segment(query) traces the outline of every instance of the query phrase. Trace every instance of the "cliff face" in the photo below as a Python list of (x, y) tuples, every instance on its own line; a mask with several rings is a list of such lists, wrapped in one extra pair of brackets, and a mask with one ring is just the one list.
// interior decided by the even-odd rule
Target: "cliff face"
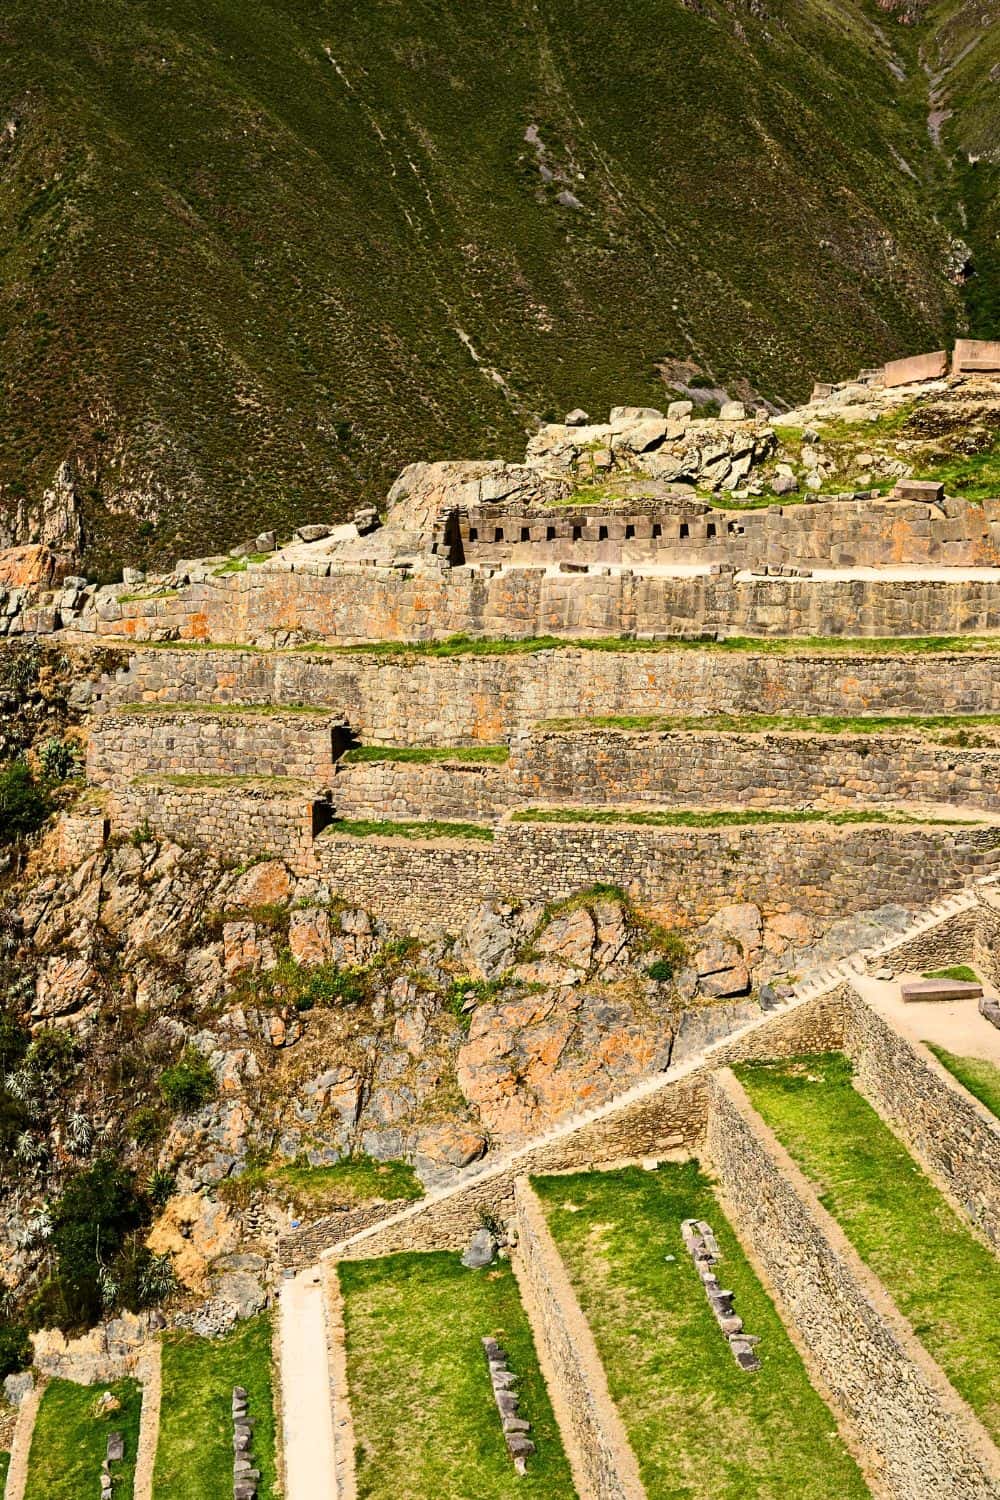
[[(92, 570), (204, 552), (276, 524), (348, 514), (360, 499), (379, 499), (405, 461), (474, 452), (508, 456), (521, 448), (525, 428), (578, 404), (603, 410), (613, 399), (658, 404), (668, 387), (796, 400), (817, 372), (846, 373), (865, 361), (940, 343), (961, 321), (970, 250), (980, 318), (991, 316), (992, 68), (996, 43), (969, 6), (951, 5), (905, 28), (857, 0), (832, 13), (817, 0), (760, 4), (572, 5), (316, 5), (166, 4), (38, 7), (14, 0), (0, 28), (0, 536), (6, 542), (82, 543)], [(956, 148), (982, 157), (975, 182), (957, 181), (949, 156)], [(927, 129), (929, 74), (936, 93), (942, 150)]]

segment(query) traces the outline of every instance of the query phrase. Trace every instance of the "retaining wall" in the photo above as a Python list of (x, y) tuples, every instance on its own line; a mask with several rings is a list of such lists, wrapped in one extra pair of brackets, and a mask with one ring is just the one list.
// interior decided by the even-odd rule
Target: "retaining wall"
[(468, 819), (476, 821), (493, 821), (517, 799), (508, 782), (507, 766), (490, 764), (388, 762), (353, 762), (338, 766), (333, 786), (333, 801), (338, 816), (359, 819)]
[(155, 712), (139, 714), (103, 714), (96, 719), (88, 744), (87, 773), (89, 782), (104, 785), (129, 781), (140, 773), (171, 773), (293, 777), (329, 787), (333, 777), (333, 750), (335, 739), (345, 734), (331, 717), (316, 714), (170, 713)]
[(716, 1072), (711, 1078), (707, 1149), (719, 1178), (726, 1211), (770, 1284), (784, 1313), (875, 1471), (885, 1494), (896, 1500), (927, 1500), (927, 1495), (947, 1495), (950, 1500), (983, 1500), (1000, 1495), (1000, 1455), (982, 1427), (917, 1341), (880, 1283), (862, 1262), (783, 1148), (753, 1109), (731, 1072)]
[(300, 874), (314, 870), (313, 803), (301, 791), (281, 794), (266, 789), (243, 787), (223, 789), (150, 785), (124, 788), (110, 794), (106, 808), (112, 835), (125, 836), (147, 828), (154, 836), (200, 847), (220, 858), (238, 862), (263, 856), (282, 858)]
[(844, 1018), (844, 1049), (854, 1064), (857, 1082), (863, 1093), (914, 1154), (938, 1180), (981, 1233), (1000, 1250), (1000, 1122), (939, 1064), (927, 1048), (902, 1036), (849, 986), (846, 992)]
[(684, 713), (692, 715), (747, 712), (849, 715), (898, 712), (954, 714), (1000, 712), (1000, 640), (996, 654), (772, 654), (679, 647), (630, 651), (573, 648), (506, 655), (429, 658), (413, 655), (269, 653), (232, 650), (136, 649), (127, 668), (104, 683), (104, 701), (112, 708), (135, 702), (328, 704), (364, 741), (406, 745), (496, 743), (545, 719)]
[(646, 1500), (637, 1462), (618, 1411), (610, 1395), (606, 1376), (591, 1330), (580, 1307), (546, 1221), (542, 1205), (525, 1177), (515, 1182), (515, 1201), (518, 1236), (515, 1264), (548, 1384), (582, 1500)]
[(1000, 631), (1000, 590), (992, 574), (949, 578), (735, 578), (731, 575), (653, 576), (605, 568), (570, 574), (525, 568), (492, 570), (464, 567), (412, 574), (373, 568), (322, 576), (323, 563), (318, 572), (290, 572), (264, 566), (186, 586), (175, 597), (101, 601), (95, 622), (97, 637), (108, 641), (174, 639), (283, 643), (290, 638), (343, 643), (440, 640), (456, 634), (478, 637), (604, 637), (634, 634), (643, 637), (720, 633), (763, 637), (952, 635)]
[(563, 731), (545, 730), (516, 736), (511, 745), (510, 776), (511, 791), (526, 801), (590, 804), (643, 802), (768, 808), (801, 804), (822, 807), (891, 802), (963, 804), (982, 810), (1000, 810), (1000, 748), (964, 748), (942, 745), (916, 734), (809, 734), (688, 732), (632, 732), (596, 729)]

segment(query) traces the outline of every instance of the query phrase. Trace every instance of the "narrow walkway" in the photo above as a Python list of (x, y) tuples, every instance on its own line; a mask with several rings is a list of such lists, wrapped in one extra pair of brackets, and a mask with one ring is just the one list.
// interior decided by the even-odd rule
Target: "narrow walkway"
[(285, 1500), (337, 1500), (331, 1391), (326, 1320), (321, 1275), (314, 1267), (282, 1282), (280, 1298), (280, 1351), (285, 1465)]
[(134, 1480), (134, 1500), (152, 1500), (154, 1467), (159, 1435), (161, 1392), (161, 1367), (162, 1346), (157, 1340), (144, 1351), (137, 1372), (143, 1388), (140, 1426)]
[[(880, 981), (867, 976), (858, 976), (851, 981), (874, 1010), (889, 1020), (893, 1027), (911, 1039), (940, 1046), (957, 1055), (978, 1058), (1000, 1067), (1000, 1031), (980, 1014), (977, 1000), (945, 1002), (903, 1002), (899, 986), (907, 980), (921, 978), (920, 972), (900, 972), (893, 981)], [(996, 988), (984, 980), (984, 993), (993, 996), (997, 994)]]

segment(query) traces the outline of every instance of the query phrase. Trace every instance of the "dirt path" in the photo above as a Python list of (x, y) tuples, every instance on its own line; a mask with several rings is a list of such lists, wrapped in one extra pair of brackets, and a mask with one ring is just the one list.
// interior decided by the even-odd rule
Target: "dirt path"
[(33, 1431), (38, 1410), (45, 1387), (45, 1382), (38, 1382), (19, 1407), (11, 1453), (11, 1459), (4, 1494), (6, 1500), (23, 1500), (28, 1476), (28, 1462)]
[[(978, 1058), (1000, 1066), (1000, 1032), (979, 1013), (977, 1000), (946, 1002), (902, 1002), (899, 985), (907, 979), (920, 979), (920, 973), (899, 973), (893, 981), (880, 981), (861, 975), (854, 982), (875, 1010), (887, 1017), (893, 1025), (906, 1036), (918, 1041), (934, 1043), (958, 1055)], [(995, 987), (984, 981), (984, 991), (989, 995), (996, 995)]]
[(314, 1267), (282, 1282), (280, 1301), (280, 1352), (284, 1447), (287, 1500), (337, 1500), (332, 1407), (327, 1328), (321, 1273)]

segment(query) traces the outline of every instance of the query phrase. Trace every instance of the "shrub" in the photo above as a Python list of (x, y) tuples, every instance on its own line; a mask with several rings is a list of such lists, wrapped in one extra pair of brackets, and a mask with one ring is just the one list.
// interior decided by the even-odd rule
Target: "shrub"
[(51, 803), (47, 795), (34, 779), (28, 766), (22, 761), (15, 761), (0, 771), (0, 847), (17, 842), (36, 832), (43, 825), (51, 810)]
[(687, 947), (680, 935), (661, 928), (653, 928), (650, 935), (656, 956), (648, 966), (646, 971), (649, 977), (658, 982), (670, 981), (687, 960)]
[(174, 1173), (164, 1169), (157, 1168), (152, 1173), (149, 1180), (148, 1193), (151, 1204), (157, 1209), (162, 1209), (175, 1190), (176, 1184), (176, 1177)]
[(65, 780), (79, 771), (78, 753), (72, 742), (55, 737), (51, 737), (43, 743), (39, 751), (39, 759), (46, 778), (57, 781)]
[(139, 1147), (149, 1146), (158, 1140), (164, 1132), (165, 1122), (160, 1110), (152, 1106), (142, 1106), (131, 1115), (126, 1123), (125, 1129), (127, 1137)]
[(16, 1373), (30, 1366), (32, 1362), (32, 1347), (27, 1328), (20, 1323), (0, 1322), (0, 1381), (8, 1375)]
[(175, 1112), (188, 1113), (202, 1106), (216, 1094), (216, 1084), (214, 1074), (204, 1054), (195, 1046), (189, 1045), (178, 1062), (161, 1073), (159, 1080), (159, 1088), (166, 1104)]
[(52, 1296), (45, 1300), (56, 1303), (61, 1318), (74, 1325), (94, 1323), (108, 1305), (117, 1300), (116, 1261), (148, 1218), (148, 1205), (136, 1190), (134, 1174), (119, 1166), (109, 1157), (103, 1157), (71, 1179), (52, 1211), (53, 1226), (50, 1242), (57, 1258)]

